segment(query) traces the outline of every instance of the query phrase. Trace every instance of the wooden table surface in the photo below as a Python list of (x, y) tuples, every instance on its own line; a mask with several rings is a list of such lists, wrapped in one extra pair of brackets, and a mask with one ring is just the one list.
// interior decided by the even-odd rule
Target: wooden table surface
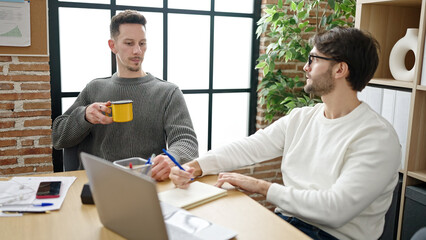
[[(104, 227), (99, 220), (95, 205), (90, 205), (82, 204), (80, 196), (83, 184), (87, 183), (88, 181), (85, 171), (73, 171), (71, 172), (63, 172), (44, 175), (32, 175), (35, 176), (73, 176), (78, 177), (71, 186), (60, 210), (47, 213), (28, 213), (20, 217), (0, 217), (0, 239), (4, 240), (13, 239), (29, 239), (33, 240), (42, 239), (120, 239), (125, 239)], [(236, 190), (228, 190), (227, 196), (213, 201), (189, 210), (193, 214), (215, 223), (232, 229), (238, 233), (236, 239), (310, 239), (310, 238), (268, 210), (246, 195)], [(157, 183), (158, 192), (163, 191), (174, 187), (170, 181)], [(211, 184), (215, 183), (217, 176), (208, 176), (196, 180)]]

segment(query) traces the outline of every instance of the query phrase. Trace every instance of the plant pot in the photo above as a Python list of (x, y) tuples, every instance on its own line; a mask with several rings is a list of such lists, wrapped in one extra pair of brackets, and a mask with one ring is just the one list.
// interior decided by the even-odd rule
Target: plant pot
[[(418, 28), (408, 28), (404, 37), (397, 41), (391, 51), (389, 59), (389, 65), (392, 76), (397, 80), (406, 81), (411, 81), (415, 78), (414, 71), (416, 66), (417, 52), (418, 32)], [(413, 68), (410, 70), (407, 69), (405, 65), (405, 58), (407, 54), (410, 50), (413, 51), (415, 58), (415, 62)]]

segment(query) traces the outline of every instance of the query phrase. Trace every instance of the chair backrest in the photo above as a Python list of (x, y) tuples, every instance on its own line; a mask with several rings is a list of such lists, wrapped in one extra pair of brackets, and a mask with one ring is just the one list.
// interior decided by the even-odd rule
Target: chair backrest
[(399, 214), (400, 204), (401, 193), (402, 183), (402, 177), (400, 174), (398, 182), (394, 190), (393, 195), (392, 202), (385, 216), (385, 223), (384, 230), (380, 238), (378, 239), (383, 240), (396, 240), (397, 238), (397, 231)]
[(411, 240), (425, 240), (426, 238), (426, 227), (424, 227), (420, 229), (412, 236)]
[(70, 148), (64, 148), (63, 151), (63, 159), (64, 171), (72, 171), (81, 169), (80, 166), (80, 161), (78, 153), (78, 145), (75, 146)]

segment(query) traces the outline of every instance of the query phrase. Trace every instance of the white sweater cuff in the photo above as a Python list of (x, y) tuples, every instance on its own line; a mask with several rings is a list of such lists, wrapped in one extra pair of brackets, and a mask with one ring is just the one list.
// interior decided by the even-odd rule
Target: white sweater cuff
[(277, 183), (272, 183), (272, 184), (269, 188), (266, 196), (266, 200), (271, 203), (277, 206), (280, 201), (279, 196), (284, 193), (283, 192), (285, 188), (286, 187), (282, 185)]

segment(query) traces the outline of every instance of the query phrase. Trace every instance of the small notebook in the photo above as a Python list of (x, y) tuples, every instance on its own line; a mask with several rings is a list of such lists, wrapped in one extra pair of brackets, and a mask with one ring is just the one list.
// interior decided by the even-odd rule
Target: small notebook
[(207, 184), (201, 182), (195, 181), (186, 189), (181, 189), (177, 188), (165, 191), (158, 193), (158, 196), (161, 202), (162, 201), (177, 207), (182, 208), (187, 210), (216, 199), (227, 195), (227, 190), (223, 189)]

